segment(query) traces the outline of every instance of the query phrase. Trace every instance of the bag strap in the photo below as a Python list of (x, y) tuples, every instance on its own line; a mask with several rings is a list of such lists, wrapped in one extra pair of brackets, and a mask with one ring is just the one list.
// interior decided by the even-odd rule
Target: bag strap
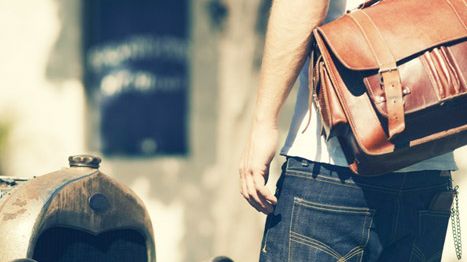
[(381, 33), (371, 18), (366, 14), (364, 10), (358, 10), (348, 14), (348, 15), (356, 24), (361, 31), (372, 53), (378, 64), (380, 77), (381, 77), (381, 84), (384, 89), (386, 98), (386, 106), (388, 114), (388, 124), (389, 140), (393, 139), (398, 134), (404, 131), (405, 127), (404, 105), (402, 85), (399, 72), (394, 55), (393, 55)]
[(358, 10), (362, 9), (367, 8), (376, 4), (382, 1), (383, 0), (368, 0), (364, 2), (353, 8), (346, 11), (346, 13), (350, 13), (356, 10)]
[(383, 0), (369, 0), (361, 4), (356, 8), (358, 9), (363, 9), (371, 6)]

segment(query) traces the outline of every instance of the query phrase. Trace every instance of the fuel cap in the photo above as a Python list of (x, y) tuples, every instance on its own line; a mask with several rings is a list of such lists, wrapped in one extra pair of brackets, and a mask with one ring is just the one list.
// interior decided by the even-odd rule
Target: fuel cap
[(88, 203), (91, 208), (92, 209), (96, 212), (101, 213), (99, 212), (103, 212), (109, 209), (110, 207), (110, 203), (108, 199), (104, 194), (100, 193), (95, 193), (89, 198)]
[(101, 162), (101, 158), (91, 155), (74, 155), (76, 156), (71, 156), (68, 158), (70, 167), (87, 167), (97, 169), (99, 168)]

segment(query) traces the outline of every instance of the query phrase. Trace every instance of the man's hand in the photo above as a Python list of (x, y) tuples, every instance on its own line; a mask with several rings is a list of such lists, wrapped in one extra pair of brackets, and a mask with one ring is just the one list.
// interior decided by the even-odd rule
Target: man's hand
[(269, 173), (269, 167), (276, 151), (278, 136), (277, 122), (280, 110), (304, 63), (308, 51), (313, 29), (325, 18), (329, 4), (329, 0), (296, 0), (292, 1), (284, 0), (274, 0), (271, 8), (260, 75), (255, 112), (255, 120), (246, 149), (243, 153), (240, 168), (241, 192), (251, 205), (261, 212), (268, 214), (272, 212), (277, 200), (265, 186)]
[(265, 185), (268, 179), (270, 164), (276, 152), (278, 136), (278, 131), (276, 127), (262, 124), (254, 124), (250, 136), (248, 143), (242, 155), (239, 172), (240, 174), (240, 191), (243, 197), (257, 210), (266, 214), (271, 213), (277, 201), (276, 197), (267, 189)]

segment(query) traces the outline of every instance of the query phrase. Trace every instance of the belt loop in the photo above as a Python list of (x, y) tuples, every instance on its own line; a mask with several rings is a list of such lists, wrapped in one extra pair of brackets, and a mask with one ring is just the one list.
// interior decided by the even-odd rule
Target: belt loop
[(447, 177), (449, 177), (451, 174), (452, 173), (448, 170), (442, 170), (440, 174), (440, 176)]
[(287, 158), (285, 167), (285, 171), (287, 171), (289, 168), (290, 161), (294, 158), (288, 157)]

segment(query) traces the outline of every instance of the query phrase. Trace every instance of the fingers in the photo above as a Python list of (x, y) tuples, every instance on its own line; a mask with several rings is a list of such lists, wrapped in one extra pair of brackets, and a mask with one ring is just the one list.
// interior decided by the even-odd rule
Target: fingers
[(257, 189), (258, 197), (259, 195), (262, 199), (263, 198), (273, 205), (276, 205), (277, 203), (277, 198), (272, 194), (268, 188), (264, 185), (257, 184), (256, 191)]
[(250, 197), (245, 178), (241, 175), (240, 191), (242, 196), (247, 200), (247, 202), (259, 212), (262, 212), (260, 208), (252, 198)]
[(254, 181), (253, 175), (247, 175), (246, 178), (246, 183), (249, 197), (250, 201), (254, 201), (254, 206), (261, 212), (268, 214), (272, 212), (273, 211), (273, 207), (272, 206), (269, 202), (265, 201), (265, 198), (259, 196), (257, 191), (256, 184)]
[(242, 195), (249, 203), (252, 206), (258, 211), (263, 213), (268, 214), (273, 212), (274, 208), (273, 206), (277, 203), (276, 197), (266, 188), (264, 176), (258, 172), (255, 174), (254, 172), (241, 170), (240, 173), (240, 190)]

